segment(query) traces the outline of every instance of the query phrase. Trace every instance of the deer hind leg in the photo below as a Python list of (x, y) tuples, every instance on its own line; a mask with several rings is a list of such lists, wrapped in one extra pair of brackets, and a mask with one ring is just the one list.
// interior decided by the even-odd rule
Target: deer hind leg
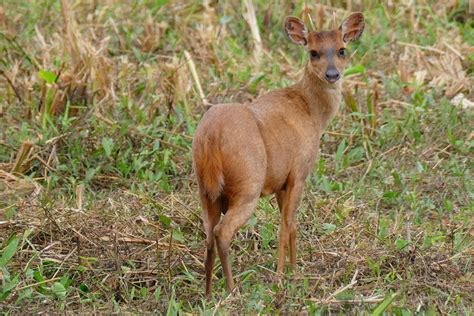
[(206, 276), (206, 285), (205, 290), (207, 296), (210, 296), (211, 292), (212, 274), (214, 266), (215, 260), (215, 255), (214, 228), (218, 223), (220, 219), (220, 214), (225, 210), (222, 210), (222, 205), (221, 201), (222, 197), (219, 198), (215, 201), (213, 201), (203, 194), (200, 195), (202, 207), (204, 208), (203, 217), (204, 227), (206, 235), (206, 240), (205, 263), (204, 261)]
[(234, 289), (235, 285), (232, 274), (231, 267), (231, 263), (229, 251), (232, 238), (237, 230), (243, 226), (248, 220), (253, 212), (254, 212), (259, 198), (260, 192), (249, 195), (235, 197), (230, 200), (228, 210), (222, 220), (214, 229), (214, 233), (216, 240), (217, 248), (221, 263), (224, 275), (226, 279), (227, 288), (230, 292)]
[(296, 264), (296, 234), (297, 224), (296, 219), (293, 219), (292, 224), (290, 228), (289, 239), (290, 261), (291, 267), (294, 271)]

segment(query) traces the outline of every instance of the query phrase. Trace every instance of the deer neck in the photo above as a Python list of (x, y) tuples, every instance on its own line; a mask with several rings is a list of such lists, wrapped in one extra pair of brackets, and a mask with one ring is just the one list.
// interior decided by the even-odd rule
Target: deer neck
[(308, 111), (319, 128), (321, 133), (322, 133), (335, 114), (337, 113), (341, 99), (341, 95), (342, 85), (340, 80), (333, 84), (331, 84), (318, 78), (314, 72), (310, 70), (308, 65), (306, 65), (303, 78), (296, 84), (297, 88), (301, 91), (306, 101), (309, 108)]

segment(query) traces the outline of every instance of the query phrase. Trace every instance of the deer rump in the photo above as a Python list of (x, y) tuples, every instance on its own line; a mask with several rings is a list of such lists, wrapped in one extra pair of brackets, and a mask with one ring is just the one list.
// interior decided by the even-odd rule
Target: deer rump
[[(205, 195), (213, 202), (222, 197), (227, 201), (226, 197), (235, 195), (244, 186), (251, 186), (256, 188), (263, 185), (265, 172), (267, 161), (265, 146), (257, 120), (248, 106), (241, 104), (219, 104), (212, 107), (204, 116), (196, 132), (193, 144), (193, 154), (194, 168), (198, 181), (200, 192)], [(223, 214), (227, 207), (222, 207)]]

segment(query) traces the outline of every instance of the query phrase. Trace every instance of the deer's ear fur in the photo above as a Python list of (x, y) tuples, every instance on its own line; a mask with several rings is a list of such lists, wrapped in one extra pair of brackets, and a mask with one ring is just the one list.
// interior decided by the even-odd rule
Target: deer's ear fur
[(339, 29), (342, 33), (342, 38), (345, 44), (346, 43), (359, 39), (363, 32), (365, 27), (365, 23), (363, 14), (359, 12), (352, 14), (343, 21)]
[(288, 17), (285, 19), (284, 26), (287, 35), (291, 41), (295, 44), (305, 46), (308, 42), (307, 35), (308, 37), (308, 32), (304, 22), (299, 19), (295, 17)]

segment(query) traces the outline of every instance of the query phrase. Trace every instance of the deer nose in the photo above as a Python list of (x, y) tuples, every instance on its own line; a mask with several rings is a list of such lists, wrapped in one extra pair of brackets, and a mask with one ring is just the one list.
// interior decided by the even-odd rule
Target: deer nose
[(340, 72), (335, 69), (328, 69), (325, 75), (325, 79), (330, 82), (333, 83), (337, 81), (340, 77)]

